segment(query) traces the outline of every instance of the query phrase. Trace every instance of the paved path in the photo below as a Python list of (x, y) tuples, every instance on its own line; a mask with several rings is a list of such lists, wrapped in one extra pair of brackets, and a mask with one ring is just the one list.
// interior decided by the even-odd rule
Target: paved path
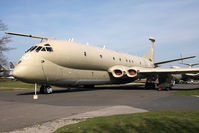
[[(6, 92), (0, 92), (0, 132), (6, 131), (10, 131), (45, 122), (56, 119), (69, 117), (88, 112), (90, 112), (120, 105), (121, 106), (126, 106), (146, 110), (152, 111), (165, 110), (199, 110), (199, 98), (197, 97), (176, 95), (170, 94), (170, 92), (164, 91), (148, 90), (144, 90), (142, 85), (125, 85), (121, 86), (116, 86), (106, 87), (91, 89), (84, 89), (82, 88), (69, 90), (57, 90), (51, 95), (39, 95), (39, 100), (33, 100), (32, 98), (34, 93), (30, 90), (26, 90)], [(185, 89), (189, 86), (183, 85), (174, 87), (176, 90), (181, 89)], [(191, 88), (198, 87), (198, 85), (195, 85)]]

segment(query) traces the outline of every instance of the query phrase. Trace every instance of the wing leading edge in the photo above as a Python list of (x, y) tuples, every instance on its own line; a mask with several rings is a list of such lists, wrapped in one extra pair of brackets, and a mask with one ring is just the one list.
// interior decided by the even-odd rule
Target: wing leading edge
[(167, 68), (136, 68), (138, 73), (143, 73), (141, 74), (148, 73), (166, 73), (171, 74), (186, 73), (192, 73), (199, 72), (199, 68), (175, 68), (171, 69)]

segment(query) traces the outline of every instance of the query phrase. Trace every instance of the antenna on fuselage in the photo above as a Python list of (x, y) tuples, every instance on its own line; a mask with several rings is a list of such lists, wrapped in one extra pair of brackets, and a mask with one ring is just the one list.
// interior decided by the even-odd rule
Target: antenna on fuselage
[(34, 38), (41, 39), (41, 41), (46, 40), (55, 40), (55, 38), (51, 38), (39, 36), (31, 35), (19, 33), (9, 32), (5, 32), (5, 34), (14, 35), (18, 36), (29, 37)]
[(69, 42), (73, 42), (74, 40), (74, 38), (69, 38), (68, 40)]

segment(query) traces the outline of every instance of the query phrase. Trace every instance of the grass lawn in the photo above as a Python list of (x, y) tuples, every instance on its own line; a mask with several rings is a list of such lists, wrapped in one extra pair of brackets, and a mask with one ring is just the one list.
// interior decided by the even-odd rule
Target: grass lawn
[(2, 91), (15, 90), (17, 88), (18, 89), (22, 88), (22, 89), (27, 88), (30, 89), (28, 88), (33, 89), (34, 87), (34, 85), (33, 84), (29, 84), (19, 81), (4, 79), (0, 79), (0, 91)]
[(184, 95), (193, 96), (199, 96), (199, 88), (197, 89), (183, 90), (179, 90), (171, 93), (174, 94)]
[(105, 117), (100, 117), (89, 119), (85, 121), (76, 124), (70, 125), (65, 126), (54, 132), (57, 133), (198, 133), (199, 131), (199, 111), (162, 111), (160, 112), (154, 112), (138, 113), (134, 114), (120, 115)]

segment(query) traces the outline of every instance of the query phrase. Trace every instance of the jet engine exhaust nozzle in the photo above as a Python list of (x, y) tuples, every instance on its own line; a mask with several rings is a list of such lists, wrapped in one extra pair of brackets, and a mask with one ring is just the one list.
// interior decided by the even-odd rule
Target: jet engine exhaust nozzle
[(136, 77), (137, 75), (137, 71), (133, 69), (129, 69), (127, 72), (127, 76), (130, 77)]

